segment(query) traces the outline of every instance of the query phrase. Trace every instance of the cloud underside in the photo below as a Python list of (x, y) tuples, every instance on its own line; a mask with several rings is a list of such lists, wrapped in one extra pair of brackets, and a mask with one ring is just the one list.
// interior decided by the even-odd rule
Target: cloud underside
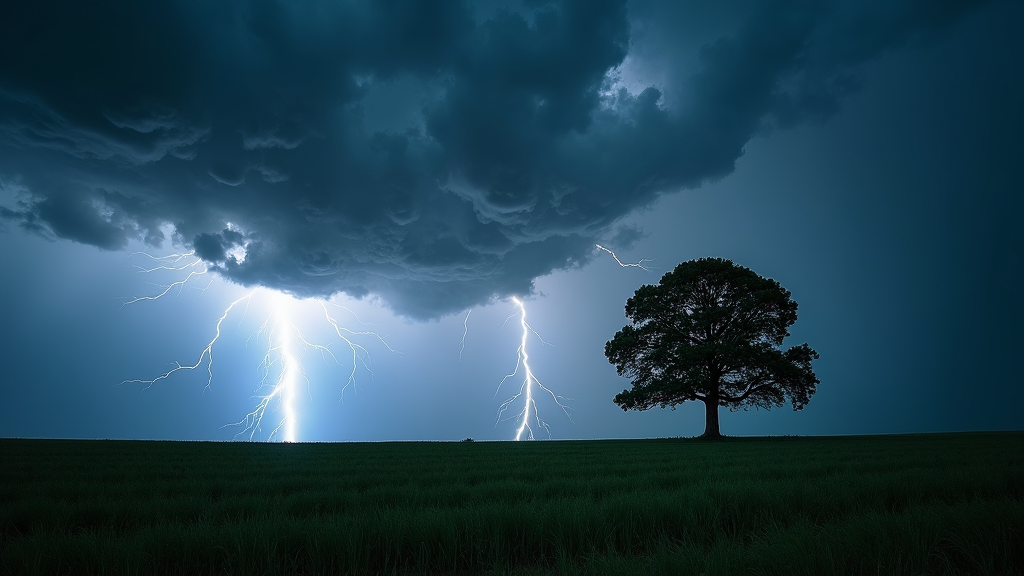
[[(737, 15), (698, 47), (690, 37), (673, 36), (674, 23), (702, 18), (676, 4), (600, 2), (535, 3), (483, 12), (477, 4), (447, 3), (238, 2), (205, 3), (87, 3), (51, 8), (41, 1), (0, 6), (0, 52), (22, 56), (0, 61), (0, 220), (43, 235), (118, 250), (137, 239), (157, 247), (168, 240), (192, 249), (224, 277), (245, 285), (261, 285), (303, 296), (376, 295), (397, 312), (415, 318), (437, 317), (500, 297), (528, 294), (537, 276), (587, 262), (599, 241), (636, 237), (619, 225), (624, 216), (661, 196), (729, 175), (751, 136), (830, 116), (856, 84), (857, 67), (888, 49), (928, 36), (965, 12), (963, 4), (925, 2), (752, 4), (731, 6)], [(656, 86), (633, 83), (635, 69), (661, 67)]]

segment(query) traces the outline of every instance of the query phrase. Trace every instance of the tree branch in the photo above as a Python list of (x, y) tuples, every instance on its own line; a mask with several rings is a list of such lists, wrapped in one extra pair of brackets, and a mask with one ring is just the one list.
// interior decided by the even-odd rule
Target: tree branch
[(744, 393), (737, 397), (722, 397), (719, 399), (731, 402), (739, 402), (746, 399), (752, 394), (757, 391), (765, 389), (771, 389), (771, 384), (765, 384), (763, 385), (758, 385), (747, 389)]

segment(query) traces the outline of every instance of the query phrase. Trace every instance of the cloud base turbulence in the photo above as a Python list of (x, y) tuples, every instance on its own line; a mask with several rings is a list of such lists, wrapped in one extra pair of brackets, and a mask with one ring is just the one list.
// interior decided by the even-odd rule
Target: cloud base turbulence
[[(640, 235), (622, 220), (665, 195), (730, 175), (749, 140), (759, 134), (829, 117), (858, 85), (858, 67), (888, 50), (931, 38), (974, 6), (975, 2), (791, 3), (780, 5), (734, 2), (728, 26), (714, 14), (684, 14), (672, 3), (602, 1), (528, 2), (496, 8), (461, 2), (259, 2), (90, 4), (6, 3), (0, 9), (0, 51), (19, 56), (0, 61), (0, 222), (42, 235), (119, 251), (137, 240), (157, 248), (169, 242), (195, 252), (214, 272), (243, 286), (264, 286), (300, 297), (375, 296), (400, 315), (416, 319), (435, 318), (510, 296), (531, 294), (534, 280), (555, 270), (577, 267), (596, 257), (595, 243), (625, 248)], [(709, 24), (698, 33), (673, 35), (669, 31), (695, 19)]]

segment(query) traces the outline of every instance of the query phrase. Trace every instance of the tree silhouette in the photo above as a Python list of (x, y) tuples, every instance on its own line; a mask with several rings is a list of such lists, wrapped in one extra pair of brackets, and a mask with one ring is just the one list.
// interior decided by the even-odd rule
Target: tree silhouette
[(632, 378), (632, 388), (615, 395), (614, 402), (625, 410), (645, 410), (655, 406), (672, 407), (686, 401), (701, 401), (706, 407), (705, 438), (720, 438), (718, 406), (727, 406), (732, 410), (753, 406), (764, 408), (779, 407), (789, 398), (795, 411), (804, 408), (819, 383), (810, 364), (819, 355), (805, 343), (784, 351), (779, 348), (797, 317), (797, 304), (780, 284), (724, 259), (704, 258), (682, 263), (662, 278), (658, 285), (643, 285), (626, 303), (625, 312), (631, 323), (622, 328), (605, 346), (605, 355), (620, 375)]

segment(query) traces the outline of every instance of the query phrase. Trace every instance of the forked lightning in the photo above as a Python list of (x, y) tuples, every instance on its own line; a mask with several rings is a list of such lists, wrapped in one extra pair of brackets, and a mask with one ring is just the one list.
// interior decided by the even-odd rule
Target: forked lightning
[(506, 410), (521, 397), (523, 397), (523, 409), (515, 417), (519, 422), (514, 440), (520, 440), (525, 432), (528, 440), (535, 440), (533, 425), (543, 428), (550, 439), (550, 427), (540, 416), (534, 392), (534, 385), (542, 391), (546, 392), (562, 410), (572, 422), (567, 406), (562, 403), (562, 397), (557, 395), (543, 384), (534, 374), (530, 366), (527, 346), (529, 334), (533, 333), (539, 339), (546, 344), (536, 331), (527, 323), (525, 306), (519, 298), (511, 297), (512, 301), (518, 309), (521, 329), (521, 338), (517, 353), (517, 363), (514, 371), (503, 378), (495, 392), (495, 397), (502, 386), (509, 378), (514, 377), (522, 372), (523, 380), (517, 393), (503, 402), (499, 408), (496, 425)]
[[(193, 371), (205, 365), (207, 372), (206, 388), (211, 387), (213, 380), (213, 354), (215, 345), (222, 335), (222, 326), (234, 309), (244, 301), (248, 307), (256, 294), (269, 300), (267, 319), (249, 338), (265, 339), (267, 348), (257, 369), (262, 375), (255, 394), (257, 405), (240, 420), (226, 425), (242, 428), (236, 437), (246, 434), (251, 441), (262, 429), (268, 408), (276, 401), (280, 406), (280, 418), (266, 439), (280, 438), (287, 442), (297, 442), (299, 434), (299, 416), (296, 406), (301, 381), (310, 384), (302, 369), (301, 354), (308, 350), (315, 350), (321, 353), (322, 357), (337, 362), (337, 358), (329, 346), (312, 342), (305, 338), (292, 319), (291, 308), (300, 302), (285, 294), (262, 289), (252, 291), (230, 303), (216, 322), (214, 336), (201, 351), (194, 364), (176, 362), (173, 368), (151, 380), (131, 379), (122, 383), (144, 383), (147, 388), (179, 371)], [(165, 286), (159, 294), (128, 299), (125, 305), (148, 300), (158, 300), (168, 295), (176, 288), (180, 289), (196, 277), (207, 272), (205, 265), (193, 252), (159, 257), (143, 254), (158, 265), (149, 268), (138, 267), (142, 272), (173, 271), (189, 271), (185, 277)], [(352, 353), (352, 368), (341, 390), (341, 395), (354, 383), (359, 365), (370, 371), (369, 354), (366, 348), (354, 341), (355, 337), (368, 336), (378, 339), (388, 350), (395, 352), (379, 334), (367, 331), (354, 331), (344, 327), (330, 314), (325, 301), (317, 300), (325, 319), (339, 339)]]

